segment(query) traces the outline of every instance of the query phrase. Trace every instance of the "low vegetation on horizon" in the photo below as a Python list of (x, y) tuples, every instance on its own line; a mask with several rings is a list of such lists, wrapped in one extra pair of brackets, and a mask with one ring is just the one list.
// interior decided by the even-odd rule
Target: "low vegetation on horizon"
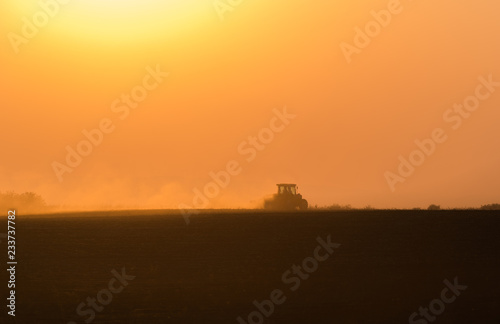
[[(5, 192), (0, 192), (0, 209), (3, 210), (16, 209), (21, 212), (26, 214), (31, 213), (45, 213), (61, 209), (56, 206), (49, 206), (41, 195), (33, 192), (16, 193), (12, 191)], [(308, 207), (311, 210), (329, 210), (333, 211), (368, 210), (375, 210), (379, 209), (369, 205), (360, 208), (349, 205), (332, 204), (328, 206), (319, 206), (317, 205)], [(474, 207), (464, 208), (443, 208), (439, 205), (431, 204), (426, 209), (417, 207), (418, 208), (409, 208), (413, 210), (500, 210), (500, 204), (496, 203), (484, 205), (478, 208)]]
[(49, 209), (45, 201), (42, 196), (33, 192), (27, 192), (19, 194), (12, 191), (6, 192), (0, 192), (0, 208), (3, 210), (18, 210), (23, 212), (21, 213), (41, 213), (47, 211)]
[[(443, 208), (439, 205), (432, 204), (425, 208), (415, 207), (417, 208), (401, 208), (401, 210), (500, 210), (500, 204), (493, 203), (495, 204), (491, 204), (483, 205), (479, 208), (475, 207), (455, 208)], [(309, 209), (316, 210), (324, 210), (341, 211), (358, 210), (356, 211), (363, 210), (381, 210), (378, 208), (376, 208), (369, 205), (361, 208), (356, 207), (352, 207), (350, 204), (346, 205), (335, 204), (323, 207), (319, 206), (313, 206)], [(400, 208), (391, 208), (396, 210)]]

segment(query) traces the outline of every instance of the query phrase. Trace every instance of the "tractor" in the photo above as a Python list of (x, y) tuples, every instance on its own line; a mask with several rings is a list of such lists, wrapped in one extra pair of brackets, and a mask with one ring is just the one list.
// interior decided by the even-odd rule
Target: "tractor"
[(270, 210), (298, 210), (296, 209), (304, 210), (308, 208), (308, 204), (307, 200), (303, 199), (301, 194), (298, 193), (297, 190), (298, 189), (296, 184), (277, 184), (278, 192), (274, 195), (272, 199), (266, 200), (264, 203), (264, 208)]

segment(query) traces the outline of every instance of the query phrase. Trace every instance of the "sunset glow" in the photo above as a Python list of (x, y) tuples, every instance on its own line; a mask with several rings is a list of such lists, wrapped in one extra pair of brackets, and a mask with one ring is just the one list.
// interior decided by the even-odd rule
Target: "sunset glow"
[[(0, 191), (33, 191), (43, 196), (50, 205), (84, 208), (130, 207), (137, 208), (178, 208), (181, 204), (192, 206), (196, 193), (215, 180), (210, 175), (227, 169), (229, 161), (236, 161), (242, 170), (203, 207), (254, 207), (275, 190), (276, 182), (296, 183), (311, 205), (348, 204), (359, 207), (401, 208), (426, 207), (433, 202), (448, 207), (476, 206), (497, 202), (500, 190), (499, 147), (500, 88), (494, 83), (500, 80), (500, 45), (494, 36), (500, 29), (497, 1), (489, 0), (476, 3), (405, 1), (328, 1), (314, 4), (301, 1), (126, 0), (18, 1), (8, 0), (0, 3), (0, 71), (1, 142)], [(110, 121), (110, 130), (76, 167), (67, 166), (68, 146), (76, 151), (80, 142), (87, 140), (83, 132), (98, 129), (103, 118)], [(281, 132), (269, 128), (278, 111), (295, 115)], [(272, 140), (254, 147), (249, 139), (267, 128), (272, 130)], [(71, 169), (59, 179), (54, 169), (54, 161)], [(403, 175), (398, 169), (412, 159), (418, 161)], [(478, 107), (469, 110), (453, 106), (472, 104), (479, 92)], [(432, 139), (428, 153), (415, 143)], [(400, 178), (391, 185), (387, 171)], [(135, 101), (131, 104), (123, 103), (127, 95)], [(385, 9), (391, 16), (380, 14)]]

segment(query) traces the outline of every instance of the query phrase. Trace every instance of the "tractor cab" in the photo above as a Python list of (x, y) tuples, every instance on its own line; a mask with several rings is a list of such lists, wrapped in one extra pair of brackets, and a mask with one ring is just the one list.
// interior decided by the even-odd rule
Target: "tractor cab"
[(297, 185), (295, 184), (277, 184), (278, 190), (278, 194), (289, 194), (296, 195), (297, 193)]

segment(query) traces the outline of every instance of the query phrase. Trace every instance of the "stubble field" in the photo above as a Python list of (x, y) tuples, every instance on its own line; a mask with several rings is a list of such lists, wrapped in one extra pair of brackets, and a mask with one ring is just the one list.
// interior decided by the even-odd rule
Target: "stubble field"
[[(188, 226), (181, 215), (169, 211), (146, 212), (111, 212), (17, 218), (16, 227), (16, 318), (8, 316), (6, 306), (0, 318), (9, 323), (270, 323), (500, 323), (500, 216), (498, 212), (475, 211), (374, 211), (281, 213), (267, 213), (258, 211), (214, 212), (192, 216)], [(7, 271), (2, 272), (2, 294), (7, 299)], [(430, 306), (427, 317), (417, 313), (410, 322), (410, 315)], [(7, 244), (3, 239), (1, 245), (7, 256)]]

